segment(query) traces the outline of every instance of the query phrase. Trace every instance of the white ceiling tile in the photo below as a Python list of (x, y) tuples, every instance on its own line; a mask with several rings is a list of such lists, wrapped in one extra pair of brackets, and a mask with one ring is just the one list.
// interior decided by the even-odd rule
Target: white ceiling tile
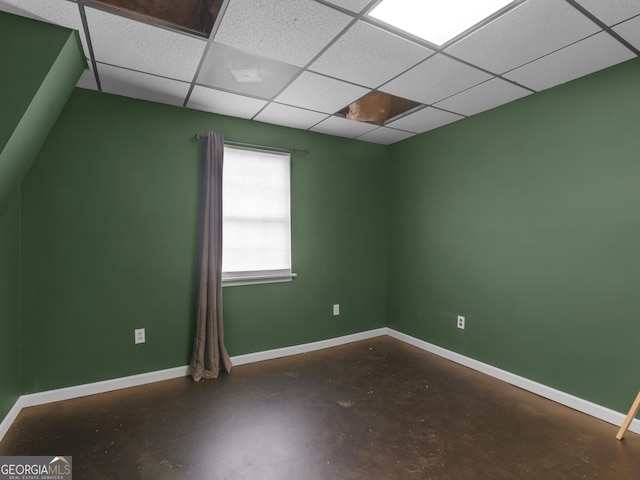
[(327, 118), (327, 114), (320, 113), (280, 104), (274, 103), (269, 103), (255, 118), (255, 120), (294, 128), (304, 129), (308, 129)]
[(266, 101), (234, 94), (211, 89), (200, 86), (195, 86), (190, 97), (187, 107), (199, 110), (225, 115), (243, 118), (252, 118), (266, 105)]
[(640, 50), (640, 16), (639, 16), (625, 22), (613, 28), (613, 30), (621, 36), (631, 44), (637, 49)]
[(180, 80), (189, 81), (193, 79), (206, 45), (205, 41), (143, 23), (91, 8), (85, 8), (91, 39), (96, 60), (100, 62)]
[(222, 44), (212, 43), (208, 51), (198, 76), (197, 82), (203, 85), (234, 92), (269, 99), (275, 95), (296, 75), (300, 72), (299, 68), (280, 62), (259, 57)]
[(99, 63), (97, 66), (101, 87), (104, 92), (171, 105), (182, 106), (187, 95), (190, 85), (189, 83), (160, 77)]
[(506, 74), (505, 77), (523, 85), (538, 91), (555, 86), (633, 58), (635, 54), (606, 32), (602, 32), (521, 67)]
[(381, 87), (381, 91), (427, 104), (431, 104), (492, 78), (490, 74), (469, 66), (440, 54), (437, 54)]
[(465, 118), (460, 115), (441, 110), (431, 107), (427, 107), (390, 123), (386, 126), (416, 133), (422, 133), (456, 121)]
[(577, 0), (578, 3), (584, 7), (591, 13), (607, 25), (611, 26), (640, 14), (640, 1), (636, 0)]
[(532, 92), (499, 78), (495, 78), (438, 103), (435, 106), (446, 110), (468, 116), (482, 112), (510, 102), (528, 95)]
[(370, 90), (310, 72), (304, 72), (276, 98), (277, 102), (312, 110), (332, 114), (340, 110), (354, 101), (365, 95)]
[(332, 4), (338, 6), (355, 13), (361, 13), (364, 8), (372, 1), (370, 0), (326, 0), (327, 2)]
[(498, 74), (511, 70), (597, 32), (601, 29), (574, 7), (563, 0), (529, 0), (446, 49), (447, 53)]
[(85, 58), (90, 57), (79, 11), (78, 4), (65, 0), (0, 0), (0, 10), (41, 21), (58, 25), (78, 31), (82, 42)]
[(354, 138), (365, 133), (378, 128), (378, 126), (367, 123), (350, 120), (340, 117), (332, 116), (310, 129), (311, 131), (349, 138)]
[(301, 67), (307, 64), (350, 23), (353, 17), (312, 0), (280, 0), (276, 2), (272, 0), (234, 0), (229, 3), (219, 28), (215, 36), (216, 41), (241, 50)]
[(359, 140), (388, 145), (414, 136), (416, 134), (384, 127), (380, 127), (357, 138)]
[(368, 87), (375, 88), (408, 69), (435, 52), (409, 41), (367, 23), (360, 21), (355, 24), (344, 34), (308, 68), (311, 70)]
[(92, 71), (90, 65), (90, 68), (84, 70), (81, 76), (76, 84), (76, 87), (92, 90), (98, 90), (97, 84), (94, 72)]

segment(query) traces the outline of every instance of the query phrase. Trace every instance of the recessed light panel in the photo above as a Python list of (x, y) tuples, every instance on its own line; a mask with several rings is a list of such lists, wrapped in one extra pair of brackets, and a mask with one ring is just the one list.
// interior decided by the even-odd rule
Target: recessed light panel
[(425, 40), (437, 45), (441, 45), (482, 21), (514, 1), (511, 0), (382, 0), (368, 15)]
[(237, 93), (241, 93), (262, 98), (269, 99), (275, 95), (298, 73), (300, 69), (284, 63), (250, 54), (221, 44), (212, 43), (198, 76), (197, 83)]

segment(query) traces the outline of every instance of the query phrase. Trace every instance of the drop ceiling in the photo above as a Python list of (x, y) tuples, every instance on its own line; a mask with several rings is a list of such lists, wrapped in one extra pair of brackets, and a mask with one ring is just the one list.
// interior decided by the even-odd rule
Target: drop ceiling
[[(636, 57), (640, 49), (640, 0), (521, 0), (512, 2), (498, 15), (473, 27), (440, 47), (409, 35), (366, 15), (379, 0), (224, 0), (209, 36), (141, 16), (133, 17), (90, 0), (0, 0), (0, 10), (78, 30), (89, 67), (78, 82), (78, 87), (204, 111), (387, 145), (493, 108)], [(361, 122), (345, 118), (345, 107), (374, 92), (384, 92), (418, 104), (407, 112), (382, 123)]]

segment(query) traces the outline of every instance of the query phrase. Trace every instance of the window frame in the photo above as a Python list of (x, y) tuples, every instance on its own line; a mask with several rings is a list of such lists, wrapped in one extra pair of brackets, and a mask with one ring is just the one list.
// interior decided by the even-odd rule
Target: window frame
[[(289, 172), (288, 179), (288, 194), (289, 200), (288, 204), (289, 210), (288, 225), (289, 229), (288, 233), (289, 247), (289, 268), (281, 269), (237, 271), (222, 271), (222, 286), (224, 287), (265, 284), (287, 282), (291, 281), (298, 275), (293, 272), (292, 245), (291, 191), (291, 152), (274, 149), (245, 146), (231, 143), (225, 143), (224, 147), (226, 148), (278, 155), (287, 155)], [(223, 198), (223, 239), (224, 237), (224, 196)], [(223, 168), (223, 186), (224, 184), (224, 166)], [(224, 255), (224, 244), (223, 246), (223, 257)]]

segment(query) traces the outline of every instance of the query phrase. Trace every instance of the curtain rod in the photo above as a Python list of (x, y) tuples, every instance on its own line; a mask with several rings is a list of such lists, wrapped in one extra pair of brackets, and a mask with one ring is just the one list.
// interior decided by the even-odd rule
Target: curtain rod
[[(247, 143), (240, 142), (230, 141), (225, 140), (224, 144), (230, 144), (230, 145), (250, 147), (265, 148), (276, 151), (281, 151), (295, 153), (300, 153), (304, 155), (309, 155), (309, 149), (297, 149), (294, 147), (291, 148), (266, 145)], [(195, 133), (195, 139), (198, 140), (205, 138), (207, 134), (203, 134)]]

